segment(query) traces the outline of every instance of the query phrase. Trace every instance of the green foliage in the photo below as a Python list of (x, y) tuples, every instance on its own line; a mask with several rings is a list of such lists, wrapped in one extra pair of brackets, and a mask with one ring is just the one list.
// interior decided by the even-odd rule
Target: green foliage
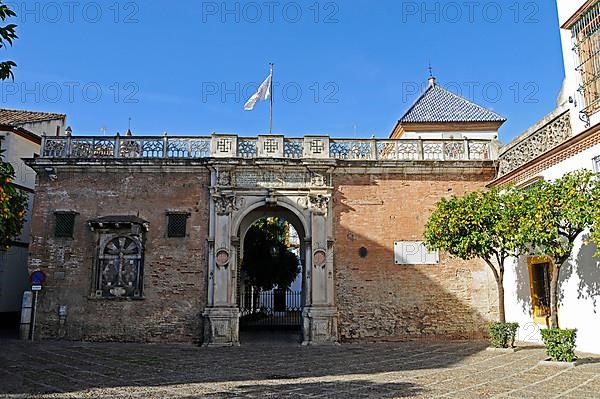
[(507, 257), (531, 253), (549, 256), (553, 259), (551, 286), (551, 327), (558, 327), (558, 284), (560, 271), (572, 252), (575, 241), (583, 231), (590, 228), (590, 240), (600, 244), (600, 181), (596, 174), (588, 170), (580, 170), (566, 174), (552, 182), (542, 181), (526, 189), (509, 188), (502, 191), (476, 192), (468, 194), (461, 198), (442, 199), (426, 224), (425, 242), (429, 249), (445, 251), (462, 259), (483, 258), (491, 268), (498, 284), (500, 304), (500, 321), (503, 321), (503, 290), (502, 285), (504, 261)]
[(481, 258), (485, 260), (502, 260), (519, 252), (527, 243), (526, 238), (515, 233), (522, 210), (521, 205), (523, 193), (513, 188), (509, 188), (502, 192), (495, 189), (487, 192), (474, 192), (467, 194), (463, 197), (453, 197), (449, 199), (442, 199), (428, 221), (425, 228), (425, 243), (429, 249), (446, 251), (453, 255), (463, 259)]
[(545, 329), (541, 330), (542, 339), (545, 345), (547, 354), (553, 361), (572, 362), (576, 360), (575, 351), (576, 343), (575, 345), (577, 329), (565, 329), (553, 328), (551, 329)]
[[(7, 47), (7, 45), (12, 46), (14, 40), (18, 38), (16, 31), (17, 24), (9, 24), (4, 26), (0, 26), (0, 48)], [(0, 80), (5, 80), (11, 77), (14, 81), (14, 75), (12, 71), (12, 67), (16, 67), (16, 63), (12, 61), (0, 62)], [(16, 13), (0, 0), (0, 19), (3, 21), (11, 17), (15, 17)]]
[(489, 326), (490, 343), (492, 347), (499, 348), (506, 348), (513, 347), (515, 342), (516, 332), (519, 326), (519, 323), (506, 323), (490, 322), (488, 328)]
[(10, 163), (4, 162), (2, 155), (4, 151), (0, 149), (0, 249), (7, 249), (10, 245), (12, 240), (16, 238), (21, 232), (27, 206), (27, 196), (20, 191), (11, 184), (14, 179), (14, 170)]
[(482, 258), (488, 264), (492, 271), (498, 285), (499, 303), (499, 318), (501, 322), (505, 322), (503, 285), (504, 263), (508, 257), (517, 255), (527, 244), (529, 238), (522, 234), (518, 234), (518, 224), (524, 211), (522, 207), (524, 192), (513, 188), (508, 188), (502, 191), (495, 189), (485, 192), (471, 192), (462, 197), (453, 197), (441, 200), (425, 226), (425, 245), (431, 250), (442, 250), (462, 259)]
[(522, 219), (519, 228), (519, 233), (529, 238), (533, 252), (537, 254), (550, 256), (553, 260), (552, 275), (550, 287), (550, 297), (551, 327), (559, 328), (558, 315), (558, 286), (560, 270), (565, 265), (573, 250), (575, 239), (588, 228), (592, 228), (592, 233), (598, 238), (593, 225), (598, 218), (600, 199), (600, 182), (595, 174), (588, 170), (578, 170), (564, 175), (560, 178), (551, 182), (543, 181), (535, 185), (528, 191), (526, 200), (522, 206), (527, 209), (527, 217)]
[[(269, 290), (275, 288), (287, 288), (295, 279), (300, 271), (298, 259), (295, 254), (289, 251), (285, 243), (285, 224), (282, 220), (275, 218), (266, 218), (260, 220), (251, 226), (245, 238), (244, 253), (242, 268), (248, 275), (250, 284), (263, 290)], [(273, 253), (273, 248), (276, 248), (276, 254)]]
[(563, 175), (560, 179), (551, 182), (543, 181), (533, 186), (529, 191), (523, 206), (528, 209), (528, 218), (522, 220), (520, 224), (520, 232), (530, 239), (534, 250), (537, 254), (552, 256), (559, 269), (572, 253), (574, 241), (583, 231), (594, 224), (594, 215), (598, 214), (598, 202), (600, 191), (599, 181), (593, 172), (586, 170), (580, 170)]

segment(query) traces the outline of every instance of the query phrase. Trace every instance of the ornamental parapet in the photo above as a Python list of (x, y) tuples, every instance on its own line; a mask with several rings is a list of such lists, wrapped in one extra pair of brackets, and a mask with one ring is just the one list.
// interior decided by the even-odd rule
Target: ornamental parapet
[(572, 131), (570, 117), (568, 110), (560, 110), (552, 113), (543, 119), (530, 129), (507, 145), (507, 146), (501, 149), (499, 157), (499, 167), (498, 178), (506, 175), (540, 156), (558, 146), (572, 137)]
[(263, 135), (256, 137), (243, 137), (235, 135), (214, 134), (206, 137), (185, 136), (85, 136), (43, 137), (40, 157), (50, 159), (184, 159), (221, 158), (246, 159), (257, 158), (300, 159), (326, 159), (356, 161), (491, 161), (498, 160), (498, 146), (496, 141), (476, 139), (357, 139), (332, 138), (327, 136), (305, 136), (301, 138), (288, 138), (277, 135)]

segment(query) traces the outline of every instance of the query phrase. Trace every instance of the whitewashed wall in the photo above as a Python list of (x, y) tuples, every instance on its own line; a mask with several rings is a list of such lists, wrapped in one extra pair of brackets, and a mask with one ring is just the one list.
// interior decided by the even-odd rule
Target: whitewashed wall
[[(568, 262), (561, 271), (559, 313), (559, 323), (562, 328), (578, 328), (577, 349), (584, 352), (600, 353), (600, 340), (597, 335), (600, 330), (600, 259), (593, 256), (597, 247), (593, 244), (585, 244), (586, 235), (582, 235), (577, 241), (572, 255)], [(523, 341), (541, 343), (539, 328), (533, 321), (528, 267), (526, 256), (514, 261), (508, 265), (505, 277), (506, 299), (505, 298), (507, 321), (517, 321), (520, 325), (518, 338)], [(568, 172), (584, 168), (593, 170), (593, 158), (600, 155), (600, 144), (589, 149), (542, 172), (541, 176), (547, 180), (554, 180)]]
[[(20, 310), (23, 291), (29, 288), (27, 264), (28, 252), (27, 247), (13, 246), (7, 251), (0, 251), (0, 312), (16, 312)], [(5, 149), (4, 160), (11, 163), (15, 171), (14, 183), (34, 190), (36, 173), (23, 162), (22, 158), (31, 158), (40, 152), (40, 145), (33, 142), (12, 132), (0, 131), (0, 135), (4, 138), (1, 145)], [(64, 135), (66, 121), (62, 119), (23, 124), (22, 127), (38, 135), (56, 136), (57, 128), (60, 135)], [(33, 194), (29, 194), (29, 206), (22, 232), (17, 241), (21, 243), (30, 243), (30, 219), (29, 215), (32, 208)]]
[[(578, 62), (573, 51), (573, 44), (571, 32), (565, 29), (560, 29), (565, 75), (565, 79), (563, 87), (563, 93), (566, 101), (569, 97), (573, 100), (569, 105), (573, 131), (573, 135), (577, 135), (587, 129), (586, 123), (581, 120), (579, 116), (580, 111), (586, 106), (583, 103), (582, 98), (577, 91), (579, 83), (579, 78), (578, 74), (575, 70)], [(587, 0), (557, 0), (557, 4), (559, 19), (559, 27), (566, 23), (573, 15)], [(596, 113), (590, 117), (590, 125), (593, 126), (600, 123), (600, 113)]]

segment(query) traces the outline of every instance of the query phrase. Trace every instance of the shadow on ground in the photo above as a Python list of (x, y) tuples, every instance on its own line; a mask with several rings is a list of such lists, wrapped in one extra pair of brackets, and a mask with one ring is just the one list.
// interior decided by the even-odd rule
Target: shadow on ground
[[(480, 352), (487, 346), (485, 341), (457, 341), (449, 342), (429, 341), (304, 347), (294, 342), (298, 335), (289, 336), (272, 342), (255, 340), (256, 344), (248, 344), (237, 347), (211, 348), (180, 345), (69, 342), (55, 341), (28, 342), (13, 340), (0, 340), (0, 394), (35, 394), (76, 392), (124, 387), (152, 387), (168, 389), (183, 384), (207, 384), (230, 387), (213, 393), (213, 397), (252, 396), (256, 389), (266, 395), (273, 390), (287, 394), (306, 392), (325, 392), (327, 397), (335, 397), (334, 392), (353, 390), (355, 384), (358, 396), (376, 391), (378, 397), (412, 395), (420, 390), (420, 386), (404, 381), (373, 381), (373, 376), (383, 373), (445, 368), (462, 361), (472, 355)], [(206, 392), (202, 397), (211, 397), (212, 393)], [(263, 382), (260, 387), (253, 382)]]
[(317, 394), (321, 397), (332, 398), (367, 397), (390, 398), (412, 397), (420, 394), (425, 391), (416, 385), (411, 383), (387, 383), (363, 382), (327, 382), (305, 383), (287, 383), (279, 385), (270, 385), (266, 387), (262, 385), (242, 385), (227, 393), (220, 392), (212, 394), (206, 394), (202, 397), (213, 398), (263, 397), (292, 398), (310, 397)]

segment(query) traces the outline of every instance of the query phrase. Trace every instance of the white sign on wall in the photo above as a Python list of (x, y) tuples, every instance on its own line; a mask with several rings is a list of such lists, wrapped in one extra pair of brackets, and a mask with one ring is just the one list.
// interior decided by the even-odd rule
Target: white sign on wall
[(429, 252), (421, 241), (401, 241), (399, 242), (394, 242), (394, 248), (395, 264), (404, 265), (422, 265), (439, 264), (439, 252), (437, 251)]

